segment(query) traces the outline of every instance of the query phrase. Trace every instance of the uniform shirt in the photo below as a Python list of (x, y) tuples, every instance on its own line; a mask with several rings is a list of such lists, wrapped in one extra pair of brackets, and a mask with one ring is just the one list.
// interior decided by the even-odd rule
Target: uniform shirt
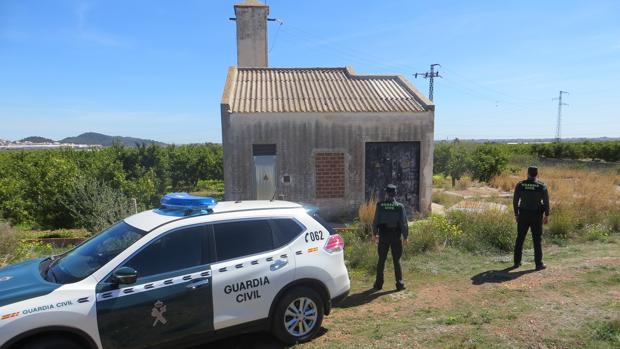
[(515, 188), (513, 200), (513, 204), (515, 215), (524, 212), (544, 212), (547, 217), (550, 209), (549, 202), (549, 197), (547, 187), (544, 183), (536, 179), (530, 179), (525, 180), (518, 183)]
[(375, 235), (379, 234), (386, 237), (400, 238), (401, 234), (405, 240), (408, 236), (408, 223), (406, 215), (405, 207), (394, 199), (388, 199), (377, 203), (372, 229), (373, 227), (373, 234)]

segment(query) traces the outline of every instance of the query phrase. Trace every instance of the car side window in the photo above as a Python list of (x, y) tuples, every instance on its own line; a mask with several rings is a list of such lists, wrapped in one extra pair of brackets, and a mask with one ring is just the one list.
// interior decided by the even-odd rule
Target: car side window
[(271, 227), (268, 220), (248, 220), (213, 224), (214, 235), (218, 261), (226, 260), (254, 254), (268, 251), (274, 249), (273, 237)]
[(298, 236), (304, 229), (304, 227), (294, 220), (289, 218), (279, 218), (275, 219), (271, 219), (275, 227), (276, 247), (280, 247), (286, 245)]
[(195, 226), (177, 230), (167, 234), (153, 241), (129, 260), (125, 265), (138, 271), (138, 277), (144, 277), (171, 272), (197, 266), (204, 264), (205, 259), (204, 256), (205, 251), (204, 246), (206, 230), (205, 226)]

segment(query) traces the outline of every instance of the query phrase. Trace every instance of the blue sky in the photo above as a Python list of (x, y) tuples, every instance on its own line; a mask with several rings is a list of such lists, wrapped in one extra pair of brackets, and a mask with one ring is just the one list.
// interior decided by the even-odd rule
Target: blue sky
[[(554, 137), (557, 102), (551, 101), (562, 90), (569, 91), (563, 116), (563, 137), (620, 137), (620, 123), (617, 102), (620, 96), (620, 2), (615, 0), (483, 1), (385, 1), (271, 0), (270, 16), (282, 20), (283, 24), (270, 22), (270, 67), (351, 66), (359, 73), (398, 73), (407, 77), (426, 94), (428, 83), (411, 75), (428, 70), (429, 63), (442, 63), (435, 90), (436, 139), (458, 138), (511, 138)], [(235, 24), (227, 19), (233, 16), (233, 1), (219, 0), (160, 1), (156, 0), (64, 0), (48, 1), (26, 0), (0, 0), (0, 139), (19, 139), (33, 134), (58, 139), (88, 131), (154, 139), (172, 143), (221, 142), (219, 104), (228, 66), (236, 64)]]

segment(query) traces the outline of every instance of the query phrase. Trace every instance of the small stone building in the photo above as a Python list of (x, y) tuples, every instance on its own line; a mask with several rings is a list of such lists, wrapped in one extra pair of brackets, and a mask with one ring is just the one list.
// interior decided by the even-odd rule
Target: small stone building
[(398, 75), (358, 75), (350, 67), (332, 68), (273, 68), (267, 66), (267, 25), (268, 7), (254, 0), (235, 5), (237, 29), (238, 66), (230, 67), (221, 103), (221, 115), (224, 155), (225, 196), (227, 200), (271, 199), (276, 198), (318, 205), (324, 215), (331, 218), (355, 215), (360, 204), (368, 200), (381, 197), (383, 187), (390, 182), (399, 185), (399, 200), (405, 204), (410, 212), (429, 213), (431, 204), (434, 122), (434, 105), (403, 77)]

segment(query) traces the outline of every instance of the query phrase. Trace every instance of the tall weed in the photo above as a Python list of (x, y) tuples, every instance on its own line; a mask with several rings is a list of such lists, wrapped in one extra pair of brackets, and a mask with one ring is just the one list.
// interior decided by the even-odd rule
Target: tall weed
[(375, 244), (370, 239), (361, 237), (357, 234), (350, 232), (341, 234), (345, 240), (345, 259), (349, 268), (356, 269), (361, 269), (369, 275), (373, 275), (376, 271), (377, 253)]
[(606, 242), (611, 232), (610, 228), (604, 224), (596, 223), (598, 224), (590, 224), (585, 226), (583, 230), (583, 238), (587, 241), (597, 241)]
[(507, 252), (513, 249), (514, 238), (516, 230), (516, 224), (513, 215), (509, 212), (490, 209), (486, 211), (478, 212), (452, 211), (448, 213), (447, 218), (449, 223), (456, 226), (461, 232), (458, 245), (468, 251), (475, 252), (496, 251)]
[(374, 198), (362, 204), (361, 204), (358, 210), (359, 228), (359, 233), (362, 238), (369, 238), (372, 234), (372, 226), (374, 219), (376, 208), (377, 201)]
[(17, 245), (18, 241), (16, 232), (9, 224), (4, 222), (0, 222), (0, 267), (1, 267), (9, 263), (9, 261), (13, 260), (15, 256), (15, 249)]
[(607, 224), (613, 232), (618, 233), (620, 233), (620, 210), (615, 210), (608, 213), (606, 218)]
[(555, 209), (553, 214), (549, 218), (549, 224), (547, 229), (545, 233), (553, 240), (565, 240), (575, 233), (577, 229), (577, 223), (572, 210), (568, 209), (564, 209), (560, 207), (560, 208)]
[(409, 239), (409, 244), (406, 249), (414, 253), (421, 252), (434, 251), (447, 246), (451, 246), (456, 244), (461, 240), (462, 232), (458, 226), (451, 224), (445, 216), (434, 215), (426, 219), (417, 221), (410, 225)]

